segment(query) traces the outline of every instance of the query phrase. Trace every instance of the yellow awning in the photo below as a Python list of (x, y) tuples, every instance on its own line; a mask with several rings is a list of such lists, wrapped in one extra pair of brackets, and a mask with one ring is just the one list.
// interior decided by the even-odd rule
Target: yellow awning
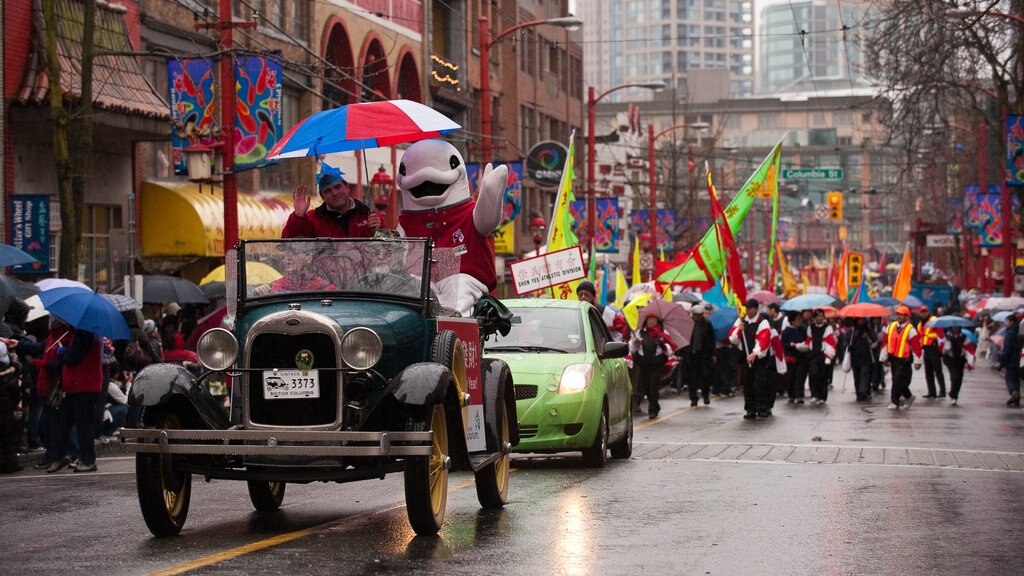
[[(198, 184), (186, 182), (169, 182), (145, 181), (142, 186), (140, 227), (141, 249), (143, 258), (224, 257), (224, 244), (223, 197), (221, 188), (204, 185), (201, 190)], [(248, 193), (239, 191), (238, 197), (239, 239), (280, 238), (282, 230), (292, 209), (291, 193)], [(314, 198), (314, 205), (320, 198)]]

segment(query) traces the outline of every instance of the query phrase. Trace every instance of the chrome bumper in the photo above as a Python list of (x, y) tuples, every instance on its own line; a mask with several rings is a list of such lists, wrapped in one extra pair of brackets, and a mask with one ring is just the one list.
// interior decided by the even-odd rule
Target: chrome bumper
[(296, 431), (273, 430), (189, 430), (131, 429), (125, 428), (120, 433), (122, 453), (188, 454), (251, 456), (259, 455), (290, 456), (429, 456), (433, 453), (433, 435), (432, 431), (412, 432)]

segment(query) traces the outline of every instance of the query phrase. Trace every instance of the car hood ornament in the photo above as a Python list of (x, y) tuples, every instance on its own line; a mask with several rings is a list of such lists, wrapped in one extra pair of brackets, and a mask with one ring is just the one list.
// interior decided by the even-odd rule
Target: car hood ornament
[(303, 375), (306, 375), (313, 367), (315, 359), (313, 353), (307, 349), (303, 349), (298, 351), (295, 357), (295, 364), (298, 369), (302, 371)]

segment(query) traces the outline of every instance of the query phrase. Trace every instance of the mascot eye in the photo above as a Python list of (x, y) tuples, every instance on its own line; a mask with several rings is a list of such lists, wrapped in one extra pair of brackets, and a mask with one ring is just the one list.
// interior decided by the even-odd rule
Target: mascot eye
[(451, 169), (454, 169), (460, 166), (460, 162), (459, 158), (455, 155), (451, 155), (449, 161)]
[(399, 174), (403, 176), (407, 175), (406, 174), (406, 168), (404, 162), (400, 163), (399, 170)]

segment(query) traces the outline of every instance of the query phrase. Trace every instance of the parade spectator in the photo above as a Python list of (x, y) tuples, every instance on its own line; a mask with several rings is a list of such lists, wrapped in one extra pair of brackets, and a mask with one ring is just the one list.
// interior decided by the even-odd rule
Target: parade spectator
[(682, 349), (684, 356), (684, 365), (689, 376), (689, 395), (692, 406), (698, 406), (698, 389), (705, 405), (710, 404), (710, 389), (715, 377), (716, 354), (714, 332), (710, 322), (706, 320), (706, 311), (704, 305), (698, 304), (692, 307), (690, 311), (694, 321), (694, 325), (690, 344)]
[(849, 344), (847, 352), (850, 356), (850, 364), (853, 374), (857, 402), (863, 402), (868, 400), (871, 394), (870, 385), (872, 375), (876, 363), (875, 352), (878, 343), (873, 331), (865, 318), (856, 318), (849, 337)]
[(920, 369), (922, 361), (922, 353), (919, 336), (910, 319), (910, 311), (907, 306), (902, 305), (897, 308), (895, 321), (890, 324), (886, 332), (884, 345), (880, 354), (880, 361), (889, 365), (892, 373), (892, 385), (890, 395), (891, 402), (887, 409), (896, 410), (901, 409), (901, 400), (906, 399), (903, 409), (909, 409), (916, 398), (910, 391), (910, 383), (912, 378), (911, 363), (914, 369)]
[(824, 310), (817, 309), (813, 311), (813, 321), (806, 329), (805, 342), (798, 347), (807, 353), (809, 385), (811, 396), (811, 404), (823, 404), (827, 402), (829, 389), (829, 377), (832, 371), (832, 365), (836, 350), (836, 336), (832, 327), (826, 320)]
[(282, 238), (334, 238), (371, 237), (376, 229), (383, 225), (380, 215), (358, 200), (351, 197), (351, 187), (340, 171), (331, 173), (327, 172), (321, 173), (318, 182), (318, 187), (323, 203), (315, 209), (310, 210), (310, 196), (305, 185), (300, 185), (293, 192), (293, 211), (289, 216), (282, 233)]
[(21, 405), (21, 390), (19, 378), (20, 364), (12, 359), (6, 344), (0, 340), (0, 474), (12, 473), (23, 470), (18, 461), (18, 450), (20, 442), (20, 428), (18, 424), (20, 418), (15, 414)]
[(768, 371), (772, 369), (768, 355), (771, 347), (771, 329), (767, 320), (760, 316), (758, 308), (760, 303), (754, 299), (748, 299), (744, 315), (737, 319), (729, 336), (730, 341), (742, 352), (745, 366), (741, 366), (741, 374), (744, 397), (744, 419), (773, 416), (769, 406), (770, 384)]
[(805, 383), (807, 376), (807, 353), (797, 347), (806, 340), (806, 328), (802, 315), (794, 315), (791, 324), (784, 329), (782, 336), (785, 357), (787, 365), (786, 381), (788, 386), (789, 404), (803, 404), (805, 395)]
[[(945, 379), (942, 368), (941, 353), (939, 346), (939, 341), (943, 336), (943, 331), (939, 329), (926, 327), (927, 322), (935, 318), (929, 315), (929, 308), (923, 304), (919, 309), (919, 321), (916, 327), (921, 338), (923, 352), (925, 375), (928, 393), (924, 397), (930, 399), (946, 397), (946, 390)], [(936, 394), (936, 380), (938, 384), (938, 394)]]
[(639, 380), (641, 390), (647, 394), (648, 400), (648, 415), (650, 419), (656, 419), (660, 412), (659, 394), (661, 383), (661, 371), (675, 347), (667, 334), (663, 331), (660, 318), (650, 315), (646, 317), (645, 324), (637, 336), (630, 341), (630, 349), (634, 360), (639, 366)]
[(957, 405), (964, 374), (964, 369), (973, 370), (974, 362), (974, 344), (967, 340), (965, 335), (959, 327), (952, 327), (945, 332), (940, 346), (943, 354), (943, 360), (949, 370), (950, 378), (950, 405), (955, 406)]
[(1020, 361), (1019, 334), (1019, 319), (1013, 314), (1009, 314), (1005, 320), (1006, 327), (1003, 341), (999, 356), (999, 361), (1003, 369), (1005, 385), (1010, 396), (1006, 402), (1007, 406), (1020, 407), (1020, 391), (1019, 368)]
[(104, 361), (104, 368), (107, 381), (104, 410), (101, 421), (99, 434), (100, 440), (106, 443), (112, 440), (118, 434), (118, 429), (125, 425), (129, 410), (126, 384), (124, 376), (117, 361), (113, 357), (107, 358), (105, 354)]

